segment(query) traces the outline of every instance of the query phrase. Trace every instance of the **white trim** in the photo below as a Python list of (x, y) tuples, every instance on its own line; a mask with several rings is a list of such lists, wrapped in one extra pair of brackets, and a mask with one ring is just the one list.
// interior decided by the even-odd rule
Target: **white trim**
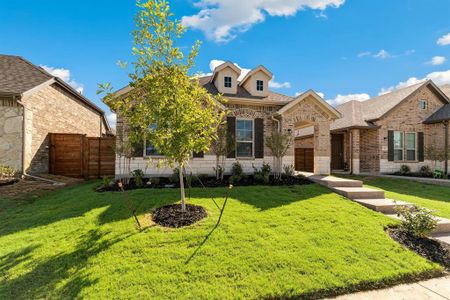
[(254, 74), (259, 71), (260, 71), (264, 73), (271, 79), (273, 78), (273, 74), (265, 67), (262, 65), (260, 65), (258, 66), (247, 73), (245, 77), (240, 81), (239, 86), (241, 86)]

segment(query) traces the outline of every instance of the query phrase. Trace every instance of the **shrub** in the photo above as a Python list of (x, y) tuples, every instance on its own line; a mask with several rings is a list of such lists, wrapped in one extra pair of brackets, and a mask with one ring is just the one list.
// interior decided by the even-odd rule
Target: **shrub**
[(259, 170), (253, 166), (254, 172), (253, 174), (255, 183), (258, 183), (269, 184), (270, 180), (271, 167), (270, 166), (268, 163), (263, 163), (263, 164), (260, 170)]
[(133, 175), (134, 182), (137, 187), (142, 187), (144, 184), (143, 180), (144, 178), (144, 173), (141, 169), (137, 169), (131, 172), (132, 177)]
[(287, 177), (294, 176), (295, 172), (295, 169), (293, 165), (284, 165), (283, 168), (283, 176)]
[(234, 175), (239, 176), (243, 177), (242, 176), (244, 175), (242, 167), (240, 163), (238, 162), (234, 162), (232, 166), (231, 173), (231, 175), (236, 176)]
[(173, 169), (173, 173), (172, 174), (169, 178), (169, 181), (174, 184), (178, 184), (180, 179), (179, 176), (179, 168), (177, 167)]
[(109, 177), (105, 176), (102, 177), (102, 182), (101, 186), (104, 188), (106, 188), (110, 186), (112, 181), (113, 180)]
[(413, 236), (418, 237), (425, 237), (435, 229), (437, 225), (437, 221), (430, 210), (423, 208), (417, 208), (412, 212), (410, 208), (405, 207), (401, 207), (397, 209), (397, 214), (402, 218), (401, 228), (407, 233)]
[(431, 169), (428, 165), (425, 165), (421, 167), (419, 171), (419, 175), (423, 177), (432, 177), (433, 175), (433, 173)]
[(400, 168), (400, 174), (403, 175), (407, 175), (411, 173), (410, 167), (407, 165), (402, 165)]
[(12, 178), (16, 176), (17, 175), (17, 171), (13, 168), (5, 165), (0, 165), (0, 179), (8, 178)]
[(152, 186), (159, 186), (160, 182), (160, 178), (158, 177), (151, 177), (149, 181)]

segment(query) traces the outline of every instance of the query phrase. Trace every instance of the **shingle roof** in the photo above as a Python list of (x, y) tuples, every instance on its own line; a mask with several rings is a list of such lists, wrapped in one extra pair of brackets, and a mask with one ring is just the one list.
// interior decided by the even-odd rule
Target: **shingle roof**
[[(285, 103), (293, 100), (295, 98), (281, 94), (269, 90), (269, 94), (267, 97), (255, 96), (251, 95), (243, 86), (238, 85), (236, 94), (224, 94), (224, 97), (231, 98), (243, 98), (263, 100), (270, 101), (283, 102)], [(199, 83), (210, 93), (214, 95), (220, 94), (215, 86), (214, 83), (210, 82), (211, 76), (204, 76), (199, 78)]]
[(53, 78), (53, 77), (42, 69), (35, 66), (21, 57), (8, 55), (0, 55), (0, 93), (9, 94), (21, 94)]

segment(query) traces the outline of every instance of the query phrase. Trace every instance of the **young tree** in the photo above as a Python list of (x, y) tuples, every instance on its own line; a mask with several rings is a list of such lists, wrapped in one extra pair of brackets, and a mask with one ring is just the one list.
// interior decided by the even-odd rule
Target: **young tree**
[(179, 170), (181, 202), (183, 213), (186, 209), (183, 175), (183, 170), (192, 153), (196, 152), (207, 151), (215, 139), (218, 126), (221, 122), (224, 114), (220, 96), (213, 96), (200, 86), (196, 78), (189, 75), (199, 48), (199, 41), (195, 43), (188, 55), (184, 54), (176, 44), (185, 30), (179, 20), (174, 20), (168, 2), (164, 0), (150, 0), (145, 2), (137, 1), (138, 11), (135, 21), (137, 28), (133, 31), (134, 43), (132, 51), (135, 59), (133, 63), (134, 71), (129, 75), (131, 91), (124, 95), (119, 97), (112, 93), (110, 84), (100, 85), (100, 90), (108, 92), (104, 101), (121, 114), (128, 129), (128, 138), (130, 143), (146, 141), (154, 146), (159, 152), (164, 154), (166, 165), (173, 166), (177, 165)]
[(274, 171), (275, 179), (280, 179), (282, 170), (282, 160), (292, 143), (292, 134), (289, 132), (281, 132), (277, 130), (273, 130), (270, 135), (266, 139), (265, 144), (271, 151), (274, 158)]
[(225, 159), (230, 152), (232, 152), (235, 143), (232, 136), (228, 132), (227, 128), (225, 124), (221, 124), (217, 131), (217, 137), (211, 145), (211, 151), (215, 154), (216, 158), (216, 163), (215, 172), (217, 180), (223, 180), (224, 173), (225, 169)]

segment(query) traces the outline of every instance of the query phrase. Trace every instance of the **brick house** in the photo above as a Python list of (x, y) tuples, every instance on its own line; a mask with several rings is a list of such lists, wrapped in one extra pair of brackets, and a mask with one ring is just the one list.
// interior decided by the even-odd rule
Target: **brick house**
[(41, 68), (18, 56), (0, 55), (0, 164), (11, 166), (20, 172), (32, 174), (47, 173), (49, 164), (49, 146), (48, 133), (71, 133), (84, 134), (94, 137), (99, 137), (109, 132), (110, 128), (103, 111), (61, 79), (51, 75)]
[[(239, 161), (245, 173), (253, 173), (253, 167), (260, 168), (264, 162), (273, 165), (273, 159), (271, 151), (265, 146), (264, 139), (273, 130), (282, 130), (293, 133), (295, 129), (307, 125), (312, 126), (314, 134), (313, 145), (315, 152), (314, 160), (315, 164), (314, 172), (318, 174), (330, 174), (330, 134), (329, 127), (332, 121), (340, 117), (340, 113), (333, 108), (312, 90), (306, 92), (294, 98), (274, 92), (269, 89), (269, 82), (273, 76), (271, 72), (263, 66), (259, 66), (250, 71), (246, 76), (240, 79), (241, 70), (230, 62), (226, 62), (216, 67), (212, 75), (199, 78), (199, 83), (211, 94), (222, 94), (227, 100), (225, 105), (228, 112), (227, 119), (227, 127), (236, 137), (235, 151), (229, 154), (225, 162), (225, 173), (229, 173), (234, 162)], [(173, 170), (169, 168), (156, 168), (157, 160), (162, 158), (151, 145), (144, 145), (142, 150), (137, 153), (130, 163), (130, 170), (141, 169), (149, 176), (166, 176), (172, 174)], [(196, 174), (213, 174), (217, 159), (213, 153), (201, 153), (192, 158), (189, 164)], [(116, 132), (118, 143), (125, 132), (126, 124), (118, 111)], [(294, 165), (294, 146), (292, 145), (283, 160), (283, 165)], [(126, 172), (119, 167), (126, 163), (117, 156), (116, 163), (116, 177), (127, 176)], [(116, 92), (119, 96), (125, 94), (131, 90), (128, 86)], [(148, 165), (151, 158), (152, 164)]]
[[(421, 166), (427, 165), (433, 169), (434, 163), (427, 155), (427, 148), (433, 146), (441, 150), (448, 149), (449, 140), (448, 123), (450, 116), (450, 107), (448, 95), (450, 95), (450, 86), (437, 87), (432, 81), (427, 81), (364, 101), (350, 101), (335, 108), (344, 116), (333, 122), (330, 127), (331, 131), (331, 170), (347, 170), (355, 174), (364, 173), (391, 173), (399, 170), (402, 165), (408, 165), (412, 171), (418, 171)], [(313, 131), (312, 127), (306, 127), (297, 131), (295, 144), (297, 156), (297, 168), (301, 170), (307, 169), (303, 162), (308, 159), (304, 154), (307, 150), (312, 151)], [(438, 162), (437, 167), (442, 168), (447, 168), (448, 162)]]

